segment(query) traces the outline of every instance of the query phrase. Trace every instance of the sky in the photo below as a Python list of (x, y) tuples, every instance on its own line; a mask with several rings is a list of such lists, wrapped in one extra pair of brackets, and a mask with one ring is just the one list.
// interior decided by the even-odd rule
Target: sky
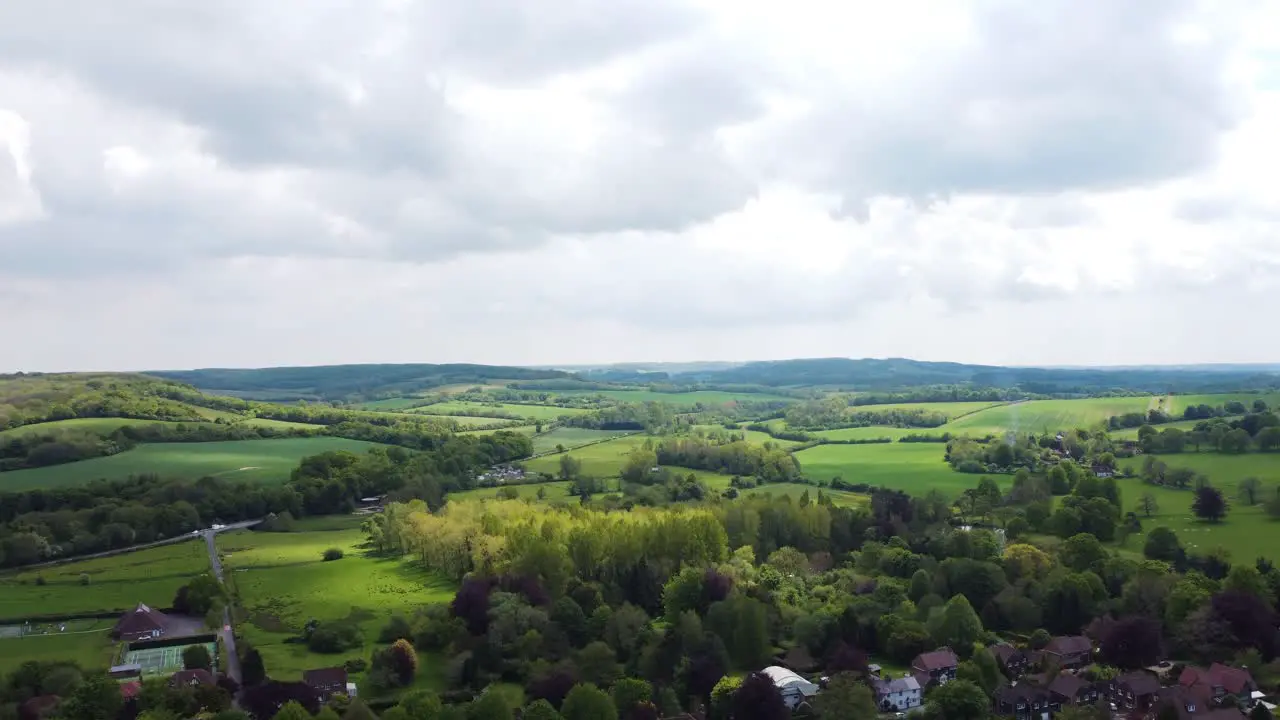
[(1280, 361), (1280, 338), (1268, 313), (1280, 283), (1280, 5), (1262, 0), (901, 0), (897, 2), (790, 0), (202, 0), (198, 3), (151, 0), (0, 2), (0, 371), (109, 370), (385, 362), (584, 363), (890, 356), (998, 364), (1086, 365)]

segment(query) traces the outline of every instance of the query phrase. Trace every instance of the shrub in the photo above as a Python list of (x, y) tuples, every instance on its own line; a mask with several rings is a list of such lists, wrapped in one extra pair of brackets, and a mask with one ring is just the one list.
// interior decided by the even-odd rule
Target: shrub
[(79, 576), (79, 584), (82, 586), (86, 586), (90, 585), (91, 580), (89, 575), (86, 573), (81, 573)]
[(338, 560), (344, 557), (344, 553), (343, 550), (336, 548), (328, 548), (323, 553), (323, 561), (333, 561)]
[(44, 586), (47, 584), (47, 580), (42, 576), (37, 576), (35, 579), (35, 585), (40, 586)]
[(346, 661), (344, 664), (344, 668), (350, 673), (356, 673), (365, 671), (368, 667), (367, 661), (362, 658), (355, 658)]

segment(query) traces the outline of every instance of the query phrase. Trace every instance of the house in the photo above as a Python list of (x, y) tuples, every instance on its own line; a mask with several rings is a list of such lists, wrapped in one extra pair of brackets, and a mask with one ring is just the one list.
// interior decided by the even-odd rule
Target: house
[(1053, 661), (1061, 668), (1081, 668), (1090, 663), (1092, 654), (1092, 643), (1086, 636), (1059, 636), (1053, 638), (1043, 650), (1044, 658), (1048, 661)]
[(1012, 717), (1018, 720), (1049, 720), (1053, 708), (1048, 690), (1028, 682), (1016, 682), (1013, 684), (999, 688), (995, 691), (993, 706), (995, 714), (1004, 717)]
[(1049, 683), (1048, 688), (1051, 703), (1057, 706), (1087, 705), (1096, 703), (1102, 694), (1094, 684), (1074, 674), (1068, 673), (1061, 673)]
[(113, 666), (109, 669), (108, 674), (112, 679), (120, 680), (135, 679), (140, 679), (142, 674), (142, 669), (140, 664), (136, 663), (129, 663)]
[(1092, 466), (1093, 473), (1099, 478), (1110, 478), (1114, 476), (1114, 469), (1108, 466), (1096, 464)]
[(347, 672), (342, 666), (318, 669), (308, 670), (303, 673), (303, 682), (318, 692), (321, 698), (322, 702), (326, 702), (334, 695), (344, 694), (347, 690), (348, 678)]
[(1241, 707), (1249, 707), (1252, 701), (1251, 694), (1257, 687), (1248, 669), (1236, 668), (1215, 662), (1209, 669), (1186, 667), (1178, 679), (1179, 686), (1190, 690), (1197, 691), (1200, 696), (1208, 696), (1217, 704), (1227, 695), (1235, 696)]
[(1205, 687), (1189, 688), (1180, 685), (1161, 689), (1160, 699), (1153, 709), (1152, 716), (1159, 716), (1172, 709), (1180, 720), (1246, 720), (1245, 714), (1234, 707), (1217, 707), (1208, 693), (1209, 689)]
[(1030, 664), (1030, 657), (1028, 653), (1007, 643), (998, 643), (988, 647), (989, 652), (993, 655), (1001, 669), (1009, 679), (1017, 679), (1026, 673)]
[(203, 669), (184, 669), (173, 674), (170, 678), (169, 683), (170, 687), (190, 687), (203, 685), (208, 686), (215, 684), (215, 679), (210, 671)]
[(1119, 708), (1140, 711), (1148, 710), (1158, 702), (1161, 687), (1157, 677), (1146, 671), (1135, 671), (1118, 676), (1111, 684), (1109, 691), (1109, 700)]
[(923, 688), (935, 684), (943, 684), (956, 678), (958, 659), (952, 649), (944, 647), (934, 651), (919, 654), (913, 659), (911, 667), (912, 674)]
[(922, 701), (922, 689), (915, 677), (909, 675), (905, 677), (887, 680), (876, 677), (872, 682), (872, 686), (875, 692), (877, 705), (885, 712), (904, 711), (919, 707)]
[(762, 673), (769, 677), (777, 688), (789, 709), (794, 710), (819, 692), (819, 686), (803, 678), (792, 671), (779, 666), (771, 666), (764, 669)]
[(169, 623), (168, 618), (163, 614), (140, 602), (135, 609), (121, 616), (111, 632), (112, 637), (123, 642), (135, 642), (160, 638), (167, 632)]

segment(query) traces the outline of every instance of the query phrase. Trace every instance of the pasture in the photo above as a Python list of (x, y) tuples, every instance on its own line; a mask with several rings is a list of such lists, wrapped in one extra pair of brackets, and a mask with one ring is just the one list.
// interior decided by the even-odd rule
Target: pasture
[(545, 405), (534, 405), (503, 403), (489, 403), (452, 400), (419, 407), (412, 410), (415, 414), (447, 416), (451, 414), (481, 416), (486, 412), (498, 412), (509, 416), (527, 419), (533, 421), (550, 421), (566, 415), (574, 415), (589, 412), (588, 410)]
[[(954, 472), (944, 460), (945, 446), (940, 443), (889, 443), (857, 445), (821, 445), (794, 453), (804, 475), (812, 481), (823, 481), (838, 477), (849, 483), (864, 483), (902, 490), (913, 494), (922, 495), (935, 489), (950, 497), (956, 497), (962, 491), (976, 486), (981, 476)], [(1007, 486), (1012, 480), (1007, 476), (996, 476), (997, 482)]]
[(597, 390), (563, 391), (555, 393), (564, 396), (574, 395), (603, 396), (622, 402), (636, 403), (645, 402), (656, 402), (685, 407), (692, 407), (698, 404), (705, 406), (723, 405), (740, 402), (762, 402), (766, 401), (781, 402), (797, 402), (796, 398), (764, 393), (737, 392), (704, 390), (679, 393), (654, 391), (645, 389), (633, 390)]
[[(660, 439), (637, 434), (568, 451), (564, 453), (582, 462), (582, 471), (584, 475), (604, 478), (617, 476), (625, 462), (628, 455), (647, 440), (652, 440), (656, 443)], [(556, 453), (524, 461), (525, 468), (534, 472), (558, 473), (561, 454)]]
[[(1120, 480), (1123, 507), (1136, 512), (1142, 520), (1144, 532), (1133, 536), (1126, 545), (1127, 549), (1141, 553), (1148, 531), (1161, 526), (1174, 530), (1185, 548), (1192, 552), (1204, 554), (1219, 546), (1229, 551), (1233, 561), (1251, 563), (1258, 555), (1280, 561), (1280, 547), (1259, 539), (1273, 536), (1280, 527), (1280, 523), (1266, 515), (1261, 505), (1248, 506), (1237, 499), (1234, 485), (1218, 484), (1229, 499), (1230, 511), (1222, 523), (1208, 523), (1195, 518), (1190, 508), (1193, 498), (1193, 492), (1149, 485), (1135, 478)], [(1149, 493), (1156, 499), (1159, 509), (1151, 518), (1146, 517), (1138, 507), (1140, 497)], [(1265, 492), (1274, 492), (1275, 482), (1271, 481)]]
[(567, 449), (572, 449), (583, 445), (626, 435), (628, 431), (606, 430), (601, 430), (571, 427), (558, 427), (549, 432), (534, 436), (533, 441), (535, 454), (554, 452), (558, 445), (562, 445)]
[(1131, 412), (1143, 412), (1157, 406), (1158, 398), (1145, 396), (1140, 397), (1092, 398), (1073, 400), (1036, 400), (998, 405), (967, 415), (930, 431), (977, 435), (1007, 432), (1042, 432), (1091, 427), (1113, 416)]
[[(283, 533), (241, 531), (218, 536), (218, 546), (237, 592), (244, 616), (238, 630), (261, 652), (273, 679), (298, 680), (304, 670), (342, 663), (346, 659), (371, 656), (381, 629), (394, 614), (409, 614), (422, 606), (451, 600), (457, 584), (421, 569), (399, 557), (383, 557), (370, 554), (364, 546), (365, 538), (360, 530), (350, 528)], [(345, 620), (358, 624), (365, 646), (335, 656), (311, 653), (303, 644), (290, 642), (311, 618), (323, 621)], [(340, 548), (346, 556), (326, 563), (320, 557), (327, 548)], [(424, 662), (424, 674), (433, 678), (444, 670), (443, 663)]]
[(1261, 399), (1273, 408), (1280, 406), (1280, 393), (1230, 393), (1226, 394), (1176, 395), (1167, 396), (1163, 410), (1168, 413), (1180, 417), (1187, 407), (1203, 404), (1218, 408), (1227, 402), (1238, 401), (1250, 408), (1255, 400)]
[[(197, 537), (189, 541), (140, 550), (115, 556), (69, 563), (51, 567), (0, 574), (0, 618), (9, 619), (51, 617), (100, 612), (125, 612), (142, 602), (155, 607), (169, 607), (177, 590), (194, 577), (210, 570), (206, 544)], [(88, 575), (89, 585), (81, 585), (80, 574)], [(44, 585), (38, 584), (38, 578), (43, 578)]]
[(743, 495), (752, 496), (788, 497), (795, 501), (799, 500), (807, 491), (812, 501), (816, 502), (819, 491), (831, 498), (834, 504), (838, 506), (859, 507), (869, 504), (870, 499), (867, 495), (798, 483), (765, 484), (754, 489), (740, 491)]
[(353, 406), (354, 409), (377, 411), (402, 411), (428, 404), (429, 400), (419, 397), (395, 397), (359, 403)]
[(940, 414), (953, 419), (1007, 403), (995, 401), (966, 401), (964, 402), (939, 402), (901, 403), (878, 405), (862, 405), (850, 407), (850, 413), (898, 410), (918, 410), (923, 412)]
[(105, 435), (125, 426), (150, 426), (155, 425), (176, 426), (184, 423), (170, 421), (140, 420), (125, 418), (76, 418), (21, 426), (0, 432), (0, 440), (53, 431), (68, 430), (81, 430)]
[(147, 444), (119, 454), (60, 465), (0, 473), (0, 489), (8, 491), (68, 487), (82, 485), (100, 478), (117, 479), (144, 473), (153, 473), (165, 477), (195, 478), (212, 476), (271, 484), (284, 483), (302, 457), (332, 450), (344, 450), (361, 453), (377, 445), (369, 442), (329, 437), (308, 437), (216, 442)]
[(941, 434), (943, 430), (929, 429), (901, 428), (881, 426), (847, 428), (810, 432), (811, 435), (837, 441), (842, 440), (863, 440), (887, 437), (896, 441), (900, 437), (910, 434)]
[[(1213, 452), (1186, 452), (1175, 454), (1163, 454), (1155, 456), (1169, 467), (1185, 467), (1207, 476), (1211, 484), (1231, 495), (1239, 481), (1247, 477), (1257, 477), (1267, 486), (1275, 486), (1280, 479), (1280, 453), (1248, 453), (1236, 455)], [(1141, 471), (1143, 457), (1120, 459), (1119, 464), (1121, 468), (1132, 470), (1135, 474)]]
[[(1151, 426), (1158, 431), (1171, 428), (1177, 429), (1187, 432), (1193, 430), (1195, 426), (1204, 420), (1183, 420), (1173, 422), (1155, 425)], [(1133, 428), (1125, 428), (1120, 430), (1110, 431), (1110, 438), (1117, 440), (1137, 440), (1139, 428), (1135, 427)], [(1228, 421), (1239, 419), (1240, 416), (1231, 416), (1220, 419)]]

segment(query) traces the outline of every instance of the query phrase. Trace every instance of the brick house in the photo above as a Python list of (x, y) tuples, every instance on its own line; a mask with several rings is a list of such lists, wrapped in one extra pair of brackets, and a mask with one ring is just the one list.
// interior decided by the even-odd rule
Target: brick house
[(911, 671), (921, 686), (926, 687), (936, 684), (943, 684), (955, 679), (958, 665), (958, 658), (952, 650), (944, 647), (934, 651), (919, 654), (912, 660)]
[(1077, 669), (1089, 664), (1092, 660), (1092, 642), (1086, 636), (1058, 636), (1053, 638), (1043, 650), (1043, 654), (1046, 661), (1055, 661), (1059, 667)]

